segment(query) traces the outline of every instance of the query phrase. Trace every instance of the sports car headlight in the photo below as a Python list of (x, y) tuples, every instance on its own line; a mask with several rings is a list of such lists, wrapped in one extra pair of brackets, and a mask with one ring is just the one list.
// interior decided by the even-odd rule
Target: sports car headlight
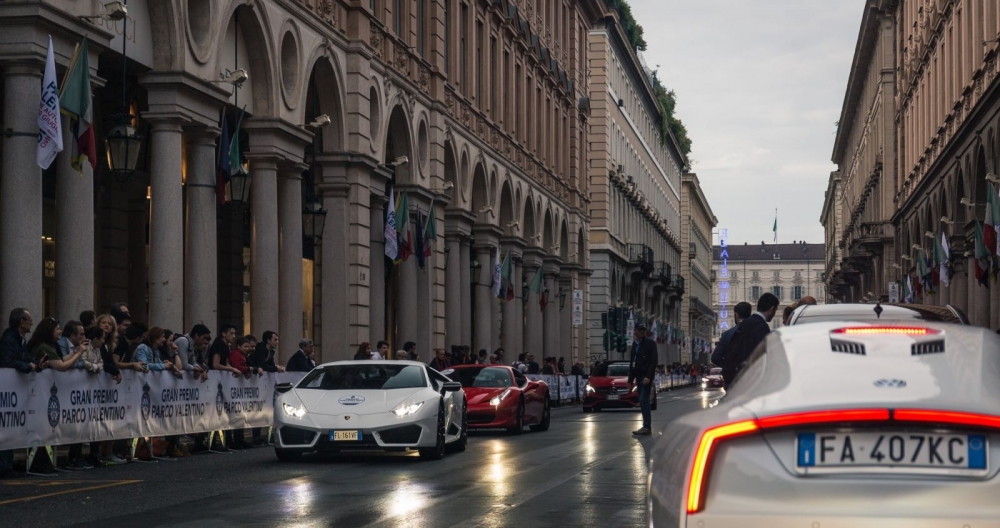
[(595, 392), (595, 390), (589, 383), (585, 385), (585, 392), (589, 394)]
[(298, 418), (301, 418), (306, 412), (304, 408), (300, 407), (296, 407), (291, 405), (287, 403), (283, 403), (282, 406), (284, 411), (286, 415)]
[(637, 392), (638, 390), (638, 383), (632, 387), (632, 388), (630, 392)]
[(495, 397), (490, 400), (490, 404), (494, 406), (498, 406), (504, 398), (510, 394), (510, 389), (507, 389), (499, 395)]
[(408, 404), (404, 402), (396, 406), (396, 407), (392, 412), (398, 417), (404, 417), (415, 413), (423, 406), (423, 402)]

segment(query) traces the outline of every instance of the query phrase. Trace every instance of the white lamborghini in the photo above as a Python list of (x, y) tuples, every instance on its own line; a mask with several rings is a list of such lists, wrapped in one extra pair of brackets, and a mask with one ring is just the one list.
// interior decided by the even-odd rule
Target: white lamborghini
[(276, 430), (275, 452), (280, 461), (295, 461), (308, 452), (332, 453), (351, 450), (405, 451), (416, 448), (422, 458), (441, 459), (447, 449), (464, 452), (467, 442), (467, 404), (462, 386), (421, 363), (406, 361), (369, 361), (338, 361), (319, 365), (294, 384), (279, 385), (274, 408), (274, 421)]
[(823, 527), (1000, 528), (1000, 337), (983, 328), (919, 321), (903, 323), (823, 322), (788, 327), (770, 334), (740, 372), (725, 397), (707, 409), (688, 414), (671, 423), (651, 452), (647, 495), (651, 527), (746, 528)]

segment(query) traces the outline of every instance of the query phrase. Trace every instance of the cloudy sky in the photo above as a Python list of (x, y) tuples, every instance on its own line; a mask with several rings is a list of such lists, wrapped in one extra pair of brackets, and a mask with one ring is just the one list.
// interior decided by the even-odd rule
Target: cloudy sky
[(819, 219), (829, 174), (835, 168), (830, 159), (865, 0), (630, 0), (633, 13), (643, 27), (648, 45), (645, 57), (650, 67), (659, 67), (660, 77), (667, 88), (675, 90), (678, 100), (677, 115), (684, 121), (693, 142), (691, 159), (720, 226), (729, 229), (730, 243), (773, 241), (772, 226), (778, 208), (778, 242), (801, 240), (821, 244), (824, 235)]

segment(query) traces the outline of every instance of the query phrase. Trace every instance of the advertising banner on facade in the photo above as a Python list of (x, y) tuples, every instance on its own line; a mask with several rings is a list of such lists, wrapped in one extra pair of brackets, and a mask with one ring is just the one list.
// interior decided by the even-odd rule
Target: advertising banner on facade
[(140, 373), (123, 370), (120, 384), (104, 373), (93, 374), (82, 370), (63, 372), (48, 370), (38, 373), (22, 374), (12, 369), (0, 369), (0, 449), (13, 449), (139, 437), (197, 433), (251, 427), (271, 426), (277, 383), (297, 381), (303, 373), (266, 374), (261, 377), (235, 378), (228, 372), (212, 371), (205, 382), (186, 374), (182, 380), (167, 372)]

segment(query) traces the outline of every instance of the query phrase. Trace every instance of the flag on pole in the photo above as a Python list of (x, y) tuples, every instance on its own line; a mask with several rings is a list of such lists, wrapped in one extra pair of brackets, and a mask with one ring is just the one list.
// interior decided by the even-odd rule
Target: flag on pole
[(231, 176), (231, 145), (225, 109), (223, 111), (221, 132), (219, 146), (219, 151), (217, 171), (217, 194), (219, 203), (224, 205), (226, 202), (226, 185), (230, 182)]
[(495, 255), (493, 273), (493, 281), (492, 286), (493, 290), (493, 294), (496, 298), (501, 296), (502, 289), (501, 265), (500, 258), (500, 249), (498, 246), (495, 251)]
[(434, 247), (437, 238), (436, 229), (436, 218), (434, 204), (432, 200), (428, 219), (424, 228), (424, 233), (423, 240), (424, 250), (423, 250), (425, 259), (429, 259), (433, 255)]
[(395, 262), (399, 252), (396, 228), (395, 197), (391, 188), (389, 194), (389, 202), (386, 214), (384, 233), (385, 246), (384, 251), (384, 255)]
[(242, 167), (241, 163), (242, 157), (240, 147), (239, 137), (242, 121), (245, 115), (245, 105), (241, 111), (241, 112), (232, 136), (230, 140), (229, 151), (229, 177), (238, 174)]
[(52, 39), (50, 35), (48, 41), (47, 55), (44, 72), (39, 107), (38, 123), (39, 131), (37, 142), (36, 162), (43, 170), (49, 168), (56, 155), (64, 149), (61, 125), (59, 91), (56, 73)]
[(500, 298), (506, 301), (512, 300), (513, 296), (513, 290), (511, 282), (513, 267), (510, 250), (509, 249), (502, 263), (500, 269), (500, 281), (502, 286), (498, 295)]
[(529, 285), (529, 290), (540, 295), (540, 300), (539, 302), (541, 310), (544, 310), (545, 306), (544, 286), (543, 281), (544, 275), (542, 269), (539, 268), (533, 278)]
[(88, 41), (85, 37), (81, 44), (77, 47), (67, 72), (59, 95), (62, 113), (66, 114), (71, 120), (71, 128), (74, 139), (71, 158), (73, 166), (82, 174), (83, 169), (82, 165), (84, 156), (88, 159), (92, 168), (96, 169), (96, 141), (92, 124), (93, 118), (92, 114), (93, 108), (91, 91), (90, 70), (88, 52)]
[(995, 257), (1000, 255), (1000, 216), (1000, 197), (997, 193), (997, 190), (992, 183), (987, 183), (987, 196), (986, 211), (984, 233), (984, 242), (988, 251), (991, 263), (992, 273), (995, 279), (1000, 271), (1000, 264)]
[(908, 273), (904, 282), (903, 280), (903, 301), (906, 303), (913, 303), (913, 289), (911, 277)]
[(774, 243), (777, 243), (777, 231), (778, 227), (777, 222), (777, 208), (776, 210), (774, 223), (773, 225)]
[(942, 233), (939, 242), (936, 247), (936, 250), (940, 252), (940, 268), (939, 273), (941, 283), (948, 288), (953, 273), (951, 267), (950, 256), (950, 249), (946, 234)]
[(989, 280), (989, 266), (990, 254), (984, 241), (984, 231), (980, 223), (976, 220), (975, 225), (975, 277), (980, 284), (988, 288)]
[(415, 227), (416, 237), (416, 244), (414, 250), (414, 254), (416, 254), (419, 267), (422, 269), (425, 267), (424, 236), (423, 214), (418, 207), (416, 214), (416, 223)]
[(412, 248), (410, 232), (409, 219), (408, 192), (404, 191), (400, 194), (400, 199), (395, 214), (397, 229), (398, 253), (395, 263), (405, 262), (412, 253)]

